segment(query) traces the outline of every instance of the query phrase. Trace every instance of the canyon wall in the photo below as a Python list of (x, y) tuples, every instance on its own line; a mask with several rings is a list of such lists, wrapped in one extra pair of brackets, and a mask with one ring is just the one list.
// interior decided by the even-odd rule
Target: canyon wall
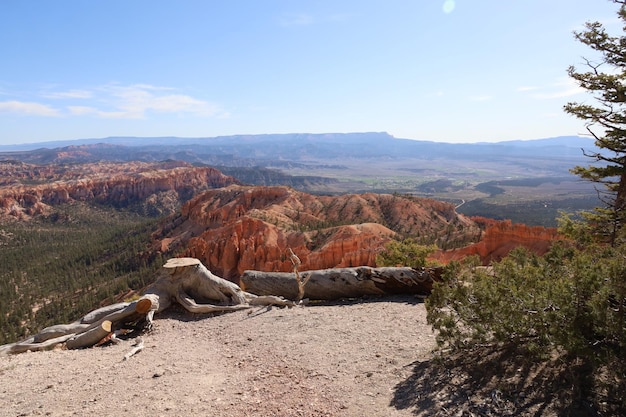
[(293, 268), (287, 254), (289, 247), (301, 258), (300, 270), (358, 266), (376, 266), (376, 256), (390, 239), (409, 237), (423, 244), (435, 243), (442, 248), (461, 248), (438, 251), (432, 258), (443, 263), (470, 255), (479, 255), (483, 264), (499, 260), (515, 247), (523, 246), (538, 254), (545, 253), (554, 239), (558, 238), (555, 230), (481, 218), (468, 218), (455, 212), (454, 205), (430, 199), (386, 194), (349, 194), (337, 196), (317, 196), (297, 191), (288, 187), (248, 187), (239, 185), (237, 180), (211, 167), (194, 167), (184, 161), (148, 162), (32, 165), (15, 161), (0, 161), (0, 216), (22, 219), (51, 212), (53, 206), (80, 201), (89, 201), (120, 208), (133, 207), (148, 215), (170, 214), (153, 235), (152, 250), (167, 256), (177, 255), (197, 257), (215, 273), (236, 281), (246, 268), (264, 271), (289, 271)]
[(431, 258), (440, 262), (446, 263), (452, 260), (460, 260), (468, 256), (478, 255), (483, 266), (500, 260), (512, 250), (521, 246), (538, 255), (542, 255), (547, 252), (554, 241), (560, 238), (556, 228), (532, 227), (522, 224), (512, 224), (511, 220), (499, 221), (482, 218), (472, 218), (485, 230), (480, 241), (462, 248), (444, 251), (438, 251)]
[(0, 214), (21, 218), (48, 213), (51, 206), (79, 201), (91, 201), (120, 208), (134, 204), (143, 203), (154, 208), (154, 215), (163, 214), (158, 211), (164, 209), (171, 211), (177, 209), (182, 201), (186, 201), (198, 192), (208, 189), (239, 183), (236, 179), (225, 175), (215, 168), (207, 167), (194, 167), (188, 164), (173, 161), (160, 163), (102, 163), (75, 165), (39, 166), (9, 162), (0, 163), (0, 171), (10, 179), (0, 186)]
[(480, 234), (478, 226), (471, 220), (455, 212), (454, 205), (424, 198), (413, 198), (384, 194), (367, 194), (332, 196), (316, 196), (296, 191), (287, 187), (254, 187), (231, 186), (204, 192), (183, 205), (180, 215), (170, 217), (154, 235), (154, 249), (164, 252), (182, 250), (182, 255), (196, 257), (217, 274), (236, 281), (243, 271), (249, 269), (265, 271), (291, 271), (293, 267), (288, 257), (288, 248), (292, 249), (301, 260), (300, 270), (321, 269), (334, 267), (375, 266), (376, 255), (390, 239), (411, 236), (426, 243), (461, 241)]

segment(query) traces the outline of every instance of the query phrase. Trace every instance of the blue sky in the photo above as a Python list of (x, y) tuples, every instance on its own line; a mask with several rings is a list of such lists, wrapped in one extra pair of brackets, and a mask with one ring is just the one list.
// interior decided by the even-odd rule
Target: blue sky
[(568, 65), (582, 66), (582, 56), (593, 58), (593, 53), (575, 40), (572, 33), (588, 21), (602, 21), (612, 35), (621, 36), (621, 26), (616, 16), (617, 6), (607, 0), (193, 0), (1, 0), (0, 9), (0, 145), (109, 136), (161, 136), (206, 137), (237, 134), (387, 131), (396, 137), (447, 142), (470, 142), (541, 138), (584, 133), (584, 124), (561, 111), (567, 101), (590, 101), (566, 76)]

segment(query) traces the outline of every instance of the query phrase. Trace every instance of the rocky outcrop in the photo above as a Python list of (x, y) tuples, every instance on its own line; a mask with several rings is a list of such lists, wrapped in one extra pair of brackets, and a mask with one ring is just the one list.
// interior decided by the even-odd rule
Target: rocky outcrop
[(232, 177), (226, 176), (216, 169), (209, 167), (195, 167), (179, 162), (118, 164), (114, 163), (105, 163), (64, 166), (38, 166), (4, 161), (0, 166), (0, 170), (11, 174), (12, 183), (0, 186), (0, 215), (9, 215), (20, 218), (46, 213), (50, 211), (50, 207), (75, 201), (92, 201), (117, 207), (127, 207), (134, 204), (142, 204), (147, 214), (163, 214), (158, 211), (164, 209), (171, 211), (180, 207), (181, 202), (187, 201), (197, 192), (216, 187), (223, 187), (238, 182)]
[(316, 196), (296, 191), (287, 187), (252, 187), (230, 186), (225, 188), (206, 191), (183, 205), (180, 216), (171, 216), (155, 235), (155, 249), (163, 251), (182, 250), (182, 255), (197, 258), (217, 274), (236, 281), (245, 269), (253, 269), (263, 271), (290, 271), (293, 267), (287, 255), (288, 248), (292, 249), (301, 259), (300, 270), (321, 269), (334, 267), (375, 266), (376, 255), (391, 237), (411, 236), (422, 239), (424, 243), (461, 241), (469, 236), (476, 236), (480, 231), (474, 222), (455, 212), (453, 205), (424, 198), (413, 198), (384, 194), (368, 194), (333, 196)]
[(543, 255), (548, 251), (553, 242), (561, 237), (556, 228), (532, 227), (522, 224), (513, 224), (510, 220), (499, 221), (481, 218), (472, 218), (486, 229), (480, 241), (462, 248), (438, 252), (431, 257), (436, 260), (445, 263), (454, 260), (460, 260), (468, 256), (478, 255), (483, 265), (487, 265), (492, 262), (501, 260), (512, 250), (521, 246), (538, 255)]

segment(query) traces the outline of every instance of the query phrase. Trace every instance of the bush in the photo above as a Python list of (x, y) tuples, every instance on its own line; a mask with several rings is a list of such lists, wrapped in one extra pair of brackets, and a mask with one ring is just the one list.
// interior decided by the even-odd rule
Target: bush
[(418, 269), (427, 266), (427, 257), (438, 248), (434, 245), (427, 246), (419, 244), (412, 238), (408, 238), (401, 241), (393, 240), (386, 244), (384, 250), (376, 256), (376, 262), (377, 266), (405, 266)]
[[(434, 285), (433, 292), (426, 302), (428, 321), (438, 333), (437, 340), (439, 346), (459, 350), (466, 350), (487, 344), (502, 349), (514, 348), (525, 352), (529, 358), (545, 359), (556, 354), (570, 364), (583, 364), (587, 374), (582, 376), (589, 385), (578, 387), (580, 392), (589, 394), (589, 390), (608, 392), (618, 387), (620, 407), (626, 407), (623, 393), (626, 389), (626, 365), (623, 359), (623, 353), (626, 347), (626, 266), (625, 247), (617, 248), (591, 244), (579, 248), (572, 242), (557, 242), (545, 256), (537, 256), (522, 248), (512, 251), (508, 257), (488, 268), (478, 267), (474, 259), (462, 263), (454, 262), (446, 266), (442, 281)], [(588, 239), (579, 227), (572, 227), (582, 242), (589, 243)]]

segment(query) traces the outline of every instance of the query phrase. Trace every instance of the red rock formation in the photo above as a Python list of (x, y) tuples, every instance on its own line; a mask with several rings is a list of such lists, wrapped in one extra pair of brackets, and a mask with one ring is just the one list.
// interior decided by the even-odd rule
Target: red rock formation
[(264, 271), (289, 271), (293, 268), (286, 251), (290, 248), (301, 258), (301, 270), (368, 265), (375, 266), (376, 255), (390, 238), (400, 235), (421, 236), (426, 239), (438, 236), (444, 239), (459, 239), (466, 235), (476, 235), (479, 229), (472, 221), (455, 213), (453, 205), (428, 199), (408, 198), (383, 194), (346, 195), (333, 197), (315, 196), (284, 187), (251, 187), (232, 186), (204, 192), (183, 205), (180, 218), (173, 216), (163, 226), (163, 230), (154, 235), (156, 249), (184, 249), (182, 255), (196, 257), (217, 274), (236, 281), (246, 268)]
[(22, 218), (48, 212), (50, 206), (77, 201), (94, 201), (122, 207), (151, 198), (155, 201), (158, 194), (175, 191), (181, 200), (188, 200), (195, 193), (207, 189), (229, 185), (238, 182), (233, 178), (225, 175), (216, 169), (209, 167), (193, 167), (185, 163), (126, 163), (122, 164), (104, 163), (73, 165), (71, 171), (65, 166), (38, 166), (5, 162), (0, 165), (0, 170), (12, 176), (12, 182), (8, 185), (0, 186), (0, 215), (7, 214)]
[(121, 207), (139, 202), (155, 205), (189, 200), (177, 215), (171, 215), (154, 236), (154, 250), (200, 258), (212, 271), (236, 281), (245, 269), (268, 271), (289, 271), (293, 267), (285, 253), (289, 247), (302, 259), (301, 270), (357, 266), (375, 266), (376, 255), (390, 238), (409, 236), (425, 243), (437, 243), (442, 247), (453, 247), (481, 239), (479, 243), (455, 250), (437, 252), (435, 259), (445, 262), (475, 254), (479, 255), (484, 264), (500, 259), (516, 246), (524, 246), (539, 254), (544, 253), (557, 236), (556, 230), (518, 225), (481, 218), (469, 219), (456, 213), (453, 205), (433, 200), (372, 193), (331, 197), (305, 194), (286, 187), (251, 187), (229, 186), (237, 181), (210, 167), (193, 167), (185, 163), (173, 161), (162, 163), (110, 163), (35, 165), (11, 161), (0, 161), (0, 214), (23, 218), (48, 212), (51, 206), (78, 201), (95, 201)]
[(541, 256), (547, 252), (554, 241), (560, 238), (556, 228), (532, 227), (521, 224), (513, 224), (510, 220), (502, 221), (480, 218), (472, 218), (486, 228), (483, 236), (479, 242), (462, 248), (445, 251), (439, 251), (431, 257), (435, 260), (446, 263), (452, 260), (460, 260), (468, 256), (475, 255), (479, 256), (483, 265), (487, 265), (494, 261), (499, 261), (515, 248), (522, 246)]

